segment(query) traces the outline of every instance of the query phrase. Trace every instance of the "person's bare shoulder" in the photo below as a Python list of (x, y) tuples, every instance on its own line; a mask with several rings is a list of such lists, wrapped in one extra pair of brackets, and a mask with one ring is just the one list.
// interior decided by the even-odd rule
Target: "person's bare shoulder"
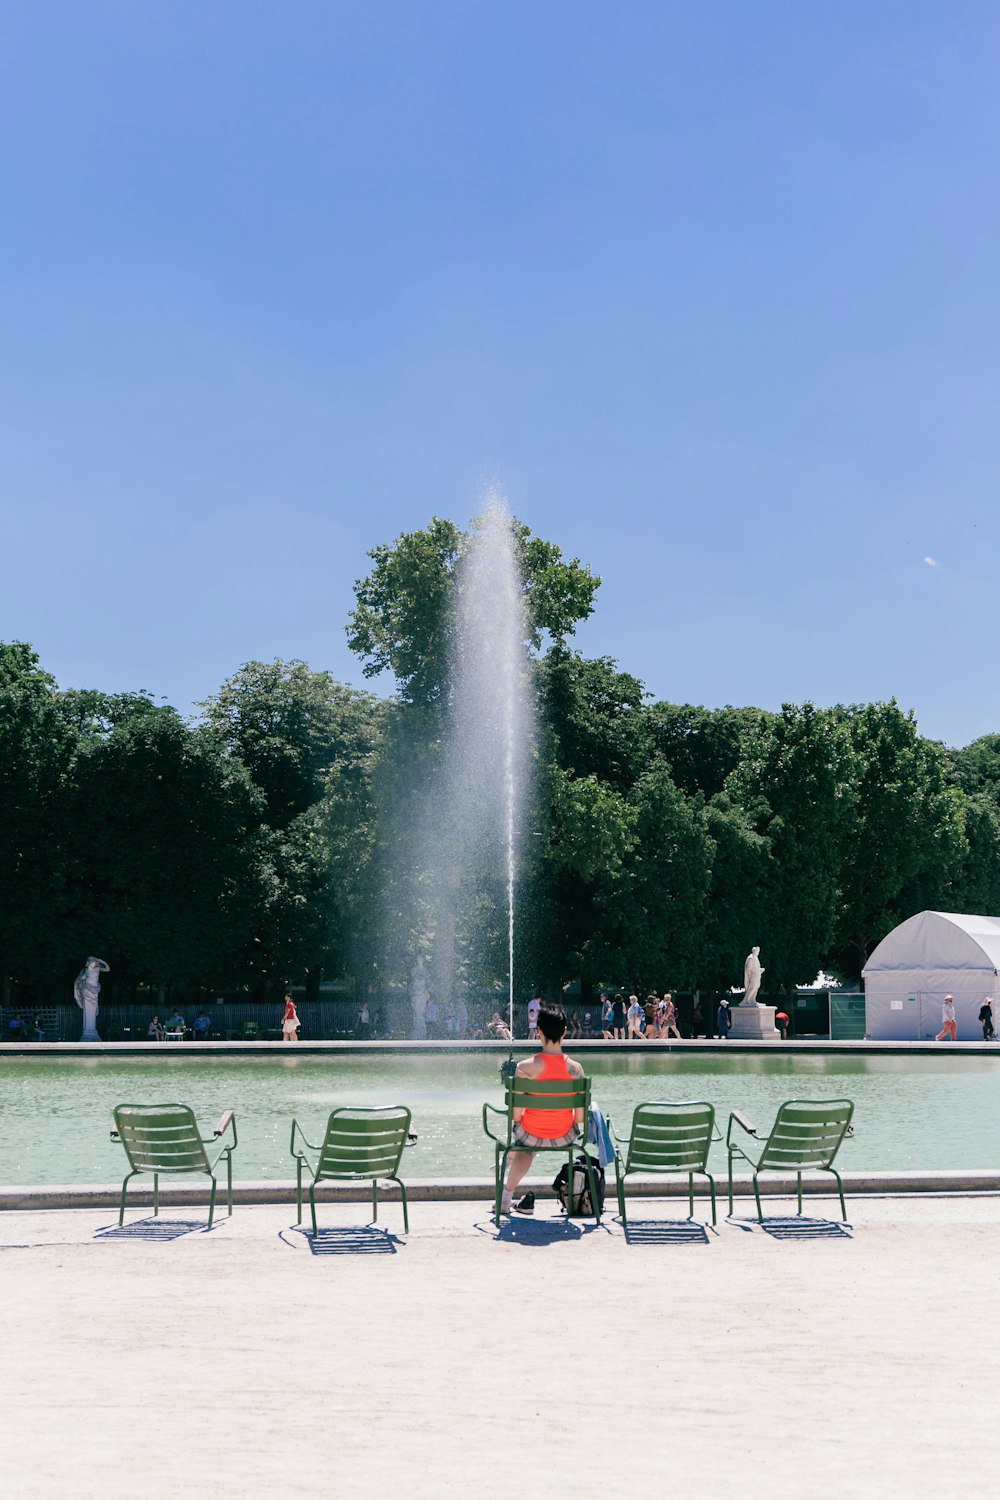
[(579, 1078), (585, 1076), (584, 1070), (581, 1064), (574, 1059), (567, 1057), (566, 1059), (568, 1071), (571, 1077), (575, 1077)]
[(516, 1072), (518, 1076), (532, 1078), (538, 1077), (540, 1070), (540, 1065), (535, 1056), (521, 1061), (517, 1065)]

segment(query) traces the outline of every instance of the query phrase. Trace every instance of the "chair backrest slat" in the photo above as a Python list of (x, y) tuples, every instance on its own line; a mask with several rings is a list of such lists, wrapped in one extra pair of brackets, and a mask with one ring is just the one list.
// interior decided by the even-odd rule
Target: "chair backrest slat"
[(827, 1168), (832, 1164), (851, 1122), (854, 1106), (850, 1100), (791, 1100), (781, 1105), (757, 1168), (807, 1170), (813, 1168)]
[(177, 1104), (157, 1105), (120, 1105), (114, 1111), (116, 1127), (133, 1171), (172, 1173), (185, 1172), (211, 1172), (210, 1166), (193, 1111), (189, 1107)]
[(575, 1079), (535, 1079), (516, 1077), (505, 1081), (505, 1102), (508, 1109), (526, 1107), (537, 1110), (589, 1109), (591, 1080), (587, 1077)]
[(703, 1101), (681, 1101), (677, 1102), (651, 1102), (638, 1105), (634, 1111), (626, 1161), (626, 1172), (704, 1172), (714, 1131), (715, 1111), (712, 1105)]
[(407, 1140), (411, 1119), (411, 1110), (402, 1106), (364, 1108), (344, 1106), (331, 1111), (317, 1166), (316, 1177), (391, 1177), (397, 1174), (401, 1156)]

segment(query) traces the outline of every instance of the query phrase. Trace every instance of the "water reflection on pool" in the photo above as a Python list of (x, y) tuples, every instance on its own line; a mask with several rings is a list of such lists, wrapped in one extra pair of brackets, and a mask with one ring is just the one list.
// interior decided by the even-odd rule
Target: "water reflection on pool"
[[(409, 1177), (481, 1177), (491, 1169), (493, 1155), (481, 1127), (481, 1103), (501, 1101), (497, 1056), (481, 1054), (391, 1055), (340, 1054), (295, 1056), (13, 1057), (0, 1060), (0, 1184), (112, 1182), (123, 1174), (123, 1153), (109, 1139), (112, 1109), (118, 1102), (189, 1102), (207, 1131), (224, 1107), (236, 1108), (241, 1142), (233, 1166), (241, 1179), (288, 1178), (294, 1174), (287, 1141), (293, 1114), (317, 1135), (334, 1104), (406, 1103), (412, 1110), (420, 1143), (405, 1157)], [(845, 1144), (840, 1161), (846, 1170), (1000, 1167), (1000, 1058), (800, 1053), (656, 1053), (623, 1049), (620, 1054), (590, 1053), (583, 1060), (594, 1081), (594, 1099), (625, 1129), (635, 1103), (656, 1099), (705, 1099), (715, 1104), (723, 1129), (731, 1107), (737, 1107), (760, 1126), (769, 1126), (777, 1105), (787, 1097), (849, 1097), (855, 1101), (855, 1136)], [(715, 1169), (724, 1169), (724, 1152), (715, 1147)]]

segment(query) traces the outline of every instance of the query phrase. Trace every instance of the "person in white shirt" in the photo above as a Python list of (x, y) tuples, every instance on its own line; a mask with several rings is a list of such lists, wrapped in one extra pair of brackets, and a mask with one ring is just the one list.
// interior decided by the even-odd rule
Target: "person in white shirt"
[(538, 1019), (541, 1006), (541, 1002), (538, 998), (534, 998), (529, 1002), (527, 1010), (528, 1030), (528, 1036), (530, 1040), (537, 1040), (539, 1036), (538, 1025)]
[(639, 1002), (637, 996), (633, 994), (630, 998), (630, 1004), (627, 1011), (628, 1033), (629, 1039), (644, 1039), (643, 1027), (644, 1015), (644, 1008)]
[(953, 998), (950, 994), (945, 997), (942, 1014), (943, 1027), (934, 1040), (948, 1040), (957, 1041), (957, 1026)]

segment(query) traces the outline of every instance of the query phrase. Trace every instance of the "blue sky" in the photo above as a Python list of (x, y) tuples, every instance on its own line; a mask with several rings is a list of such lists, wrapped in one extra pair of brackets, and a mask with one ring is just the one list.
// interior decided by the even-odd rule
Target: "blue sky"
[(856, 702), (896, 695), (928, 734), (956, 745), (1000, 727), (995, 699), (1000, 431), (1000, 194), (1000, 11), (990, 3), (708, 3), (235, 0), (8, 0), (0, 9), (0, 532), (4, 562), (0, 638), (30, 639), (63, 685), (149, 689), (188, 710), (248, 658), (300, 657), (360, 684), (343, 629), (367, 550), (440, 514), (468, 521), (484, 484), (499, 479), (521, 519), (604, 575), (595, 616), (577, 635), (581, 650), (614, 656), (659, 698), (706, 703)]

